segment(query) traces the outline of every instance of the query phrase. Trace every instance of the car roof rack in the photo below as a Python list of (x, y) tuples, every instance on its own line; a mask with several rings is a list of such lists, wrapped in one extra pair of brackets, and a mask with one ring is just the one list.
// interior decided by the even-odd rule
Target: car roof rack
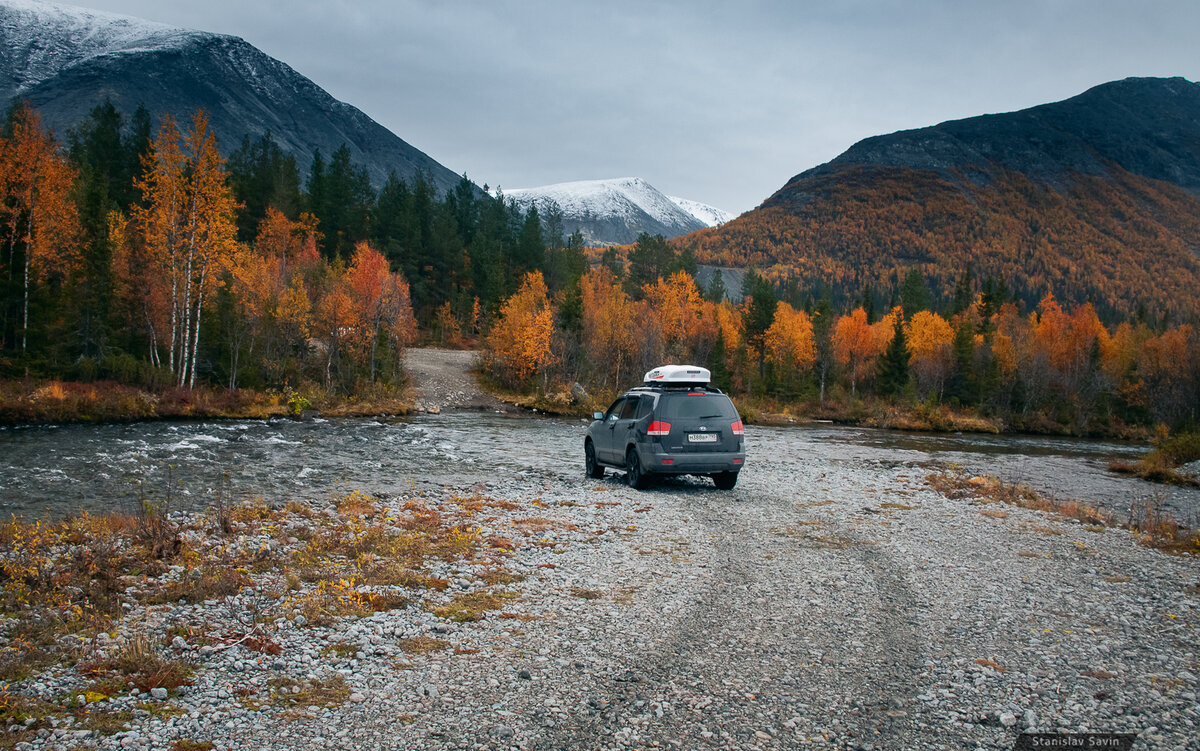
[(656, 383), (649, 383), (633, 387), (628, 391), (633, 392), (652, 392), (656, 393), (675, 392), (701, 392), (713, 394), (722, 394), (721, 389), (707, 384), (686, 384), (672, 383), (668, 384)]

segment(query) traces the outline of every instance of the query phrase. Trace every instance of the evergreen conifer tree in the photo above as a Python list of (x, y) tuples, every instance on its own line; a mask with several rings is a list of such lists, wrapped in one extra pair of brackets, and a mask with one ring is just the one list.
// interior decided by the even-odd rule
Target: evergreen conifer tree
[(885, 396), (893, 396), (903, 391), (909, 381), (909, 365), (910, 353), (902, 321), (897, 317), (894, 326), (893, 338), (878, 363), (876, 378), (876, 388), (878, 393)]

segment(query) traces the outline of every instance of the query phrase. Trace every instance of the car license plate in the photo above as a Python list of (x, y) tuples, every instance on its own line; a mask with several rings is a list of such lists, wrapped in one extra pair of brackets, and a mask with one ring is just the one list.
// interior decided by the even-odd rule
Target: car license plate
[(688, 441), (691, 443), (714, 443), (718, 441), (718, 435), (713, 433), (688, 433)]

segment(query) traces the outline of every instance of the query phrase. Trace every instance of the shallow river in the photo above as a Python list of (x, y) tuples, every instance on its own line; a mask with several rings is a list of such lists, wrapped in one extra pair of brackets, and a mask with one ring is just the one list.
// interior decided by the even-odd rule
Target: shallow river
[[(70, 511), (136, 510), (142, 500), (169, 501), (172, 508), (203, 509), (222, 496), (241, 499), (260, 495), (272, 502), (298, 497), (320, 499), (353, 489), (380, 492), (483, 481), (500, 483), (515, 472), (546, 472), (584, 480), (582, 466), (583, 421), (497, 414), (457, 413), (381, 422), (372, 420), (153, 422), (95, 426), (81, 425), (0, 429), (0, 507), (4, 515), (57, 516)], [(1155, 485), (1107, 472), (1110, 458), (1132, 459), (1145, 449), (1136, 445), (1060, 438), (969, 435), (929, 435), (827, 425), (791, 427), (747, 427), (747, 472), (769, 463), (781, 469), (818, 459), (853, 472), (899, 463), (930, 471), (949, 467), (1023, 483), (1056, 496), (1089, 501), (1124, 513), (1133, 504), (1155, 499), (1184, 520), (1195, 522), (1200, 514), (1200, 491)]]

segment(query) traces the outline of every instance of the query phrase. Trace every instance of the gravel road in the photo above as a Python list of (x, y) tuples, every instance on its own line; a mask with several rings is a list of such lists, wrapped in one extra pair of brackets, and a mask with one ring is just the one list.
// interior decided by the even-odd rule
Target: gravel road
[(467, 410), (488, 410), (509, 411), (511, 407), (481, 390), (469, 372), (478, 364), (478, 353), (472, 351), (425, 348), (415, 348), (407, 350), (405, 358), (405, 368), (414, 382), (417, 392), (417, 410), (422, 411)]
[[(1147, 550), (1125, 531), (1095, 529), (1039, 512), (950, 498), (926, 485), (926, 470), (900, 462), (811, 460), (750, 441), (746, 471), (735, 491), (716, 491), (708, 481), (674, 480), (640, 492), (625, 487), (618, 472), (593, 481), (576, 472), (479, 464), (463, 468), (439, 491), (425, 491), (422, 502), (450, 509), (454, 495), (477, 493), (514, 502), (479, 519), (481, 535), (511, 537), (516, 543), (504, 566), (526, 580), (497, 587), (483, 581), (484, 563), (438, 564), (433, 573), (454, 582), (448, 592), (503, 589), (514, 594), (507, 611), (474, 623), (452, 624), (415, 605), (320, 629), (282, 618), (271, 628), (284, 651), (272, 658), (238, 647), (217, 651), (177, 643), (175, 649), (201, 665), (196, 682), (173, 700), (181, 715), (137, 717), (127, 732), (99, 741), (101, 748), (167, 749), (177, 738), (211, 742), (219, 749), (988, 749), (1011, 749), (1021, 730), (1136, 732), (1139, 749), (1198, 749), (1198, 622), (1200, 618), (1200, 562)], [(287, 709), (248, 701), (279, 677), (309, 679), (341, 673), (355, 693), (342, 706)], [(203, 620), (218, 630), (251, 604), (244, 599), (167, 607), (132, 614), (116, 636)], [(455, 648), (416, 656), (400, 651), (399, 638), (432, 635)], [(81, 742), (63, 728), (28, 747), (67, 747)], [(45, 677), (33, 690), (53, 696), (71, 682), (66, 674)], [(399, 508), (417, 492), (398, 490), (380, 501)], [(337, 642), (357, 645), (357, 653), (338, 658), (326, 648)]]

